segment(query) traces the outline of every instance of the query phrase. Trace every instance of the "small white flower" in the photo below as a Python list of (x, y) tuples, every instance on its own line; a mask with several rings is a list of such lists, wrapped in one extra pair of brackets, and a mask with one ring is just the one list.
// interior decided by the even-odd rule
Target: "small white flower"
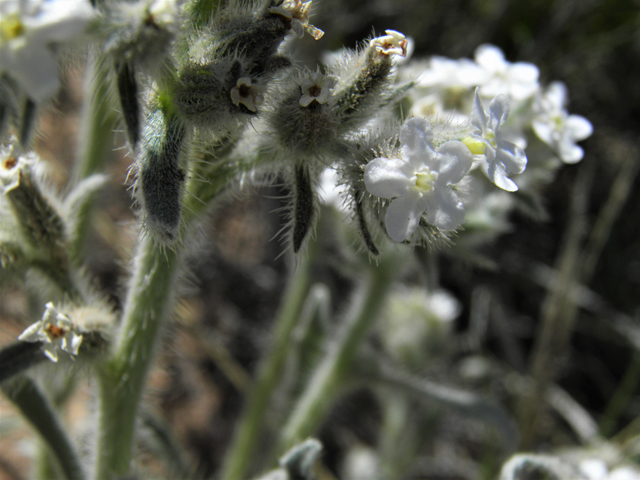
[(385, 30), (386, 35), (374, 38), (370, 40), (370, 47), (383, 54), (388, 56), (393, 54), (405, 57), (407, 54), (408, 41), (403, 34), (394, 30)]
[(20, 180), (21, 172), (26, 170), (30, 171), (38, 160), (37, 154), (30, 152), (25, 154), (20, 152), (15, 137), (12, 137), (10, 143), (7, 145), (0, 144), (0, 192), (6, 194), (20, 185)]
[(464, 207), (453, 186), (461, 181), (472, 166), (472, 156), (469, 150), (462, 142), (450, 141), (443, 144), (436, 150), (430, 143), (431, 132), (426, 120), (419, 118), (412, 118), (405, 123), (400, 132), (401, 158), (377, 158), (366, 164), (364, 176), (365, 186), (368, 192), (380, 198), (393, 199), (386, 212), (385, 221), (387, 232), (394, 241), (401, 242), (409, 238), (415, 231), (423, 214), (426, 209), (426, 220), (431, 224), (443, 230), (454, 230), (464, 222)]
[(321, 104), (327, 103), (331, 96), (331, 90), (337, 83), (337, 78), (333, 76), (326, 76), (319, 72), (314, 72), (309, 77), (305, 77), (300, 84), (302, 95), (299, 101), (300, 105), (307, 108), (311, 103), (315, 101)]
[(583, 149), (574, 143), (585, 139), (592, 134), (593, 128), (590, 122), (582, 116), (576, 115), (569, 115), (565, 109), (567, 94), (566, 86), (561, 82), (552, 82), (543, 94), (537, 96), (533, 107), (536, 114), (532, 124), (533, 130), (541, 140), (557, 151), (563, 162), (569, 164), (579, 162), (584, 156)]
[(264, 100), (264, 89), (256, 84), (252, 84), (251, 78), (247, 77), (242, 77), (237, 80), (236, 86), (232, 88), (230, 94), (233, 104), (237, 106), (243, 104), (246, 108), (252, 112), (257, 112), (257, 106), (262, 104)]
[(45, 101), (56, 93), (60, 85), (58, 75), (57, 60), (53, 46), (73, 40), (83, 33), (88, 23), (94, 17), (94, 12), (87, 0), (1, 0), (0, 5), (0, 73), (6, 73), (15, 80), (31, 99), (37, 102)]
[(473, 108), (471, 115), (471, 123), (479, 132), (463, 140), (473, 154), (484, 155), (482, 163), (483, 169), (491, 181), (497, 186), (507, 191), (518, 191), (518, 186), (507, 175), (523, 173), (527, 164), (527, 158), (523, 149), (513, 143), (500, 139), (500, 129), (507, 119), (509, 114), (509, 104), (507, 98), (503, 95), (498, 95), (490, 102), (488, 112), (485, 112), (479, 97), (478, 89), (476, 89)]
[(52, 303), (47, 303), (45, 311), (41, 320), (33, 324), (24, 331), (18, 338), (18, 340), (29, 342), (42, 342), (44, 353), (52, 362), (58, 362), (58, 350), (65, 351), (73, 357), (77, 355), (82, 342), (83, 338), (69, 318), (56, 310)]
[(309, 16), (312, 0), (285, 0), (280, 6), (275, 7), (271, 7), (267, 10), (273, 14), (282, 16), (291, 21), (291, 28), (299, 38), (303, 37), (305, 31), (317, 41), (324, 35), (323, 31), (309, 24)]
[(503, 52), (496, 46), (485, 44), (476, 48), (475, 57), (476, 63), (483, 68), (487, 77), (481, 84), (481, 94), (485, 97), (493, 97), (505, 92), (513, 100), (520, 101), (530, 97), (539, 90), (538, 78), (539, 74), (538, 68), (532, 64), (523, 62), (511, 63), (505, 60)]

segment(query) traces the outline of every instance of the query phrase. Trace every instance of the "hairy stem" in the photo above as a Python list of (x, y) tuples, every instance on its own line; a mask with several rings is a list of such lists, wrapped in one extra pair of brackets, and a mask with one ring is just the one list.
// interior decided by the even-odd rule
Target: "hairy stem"
[(178, 269), (180, 256), (177, 252), (164, 249), (147, 236), (139, 246), (134, 273), (125, 305), (120, 333), (108, 362), (103, 366), (100, 377), (100, 398), (99, 435), (96, 451), (95, 480), (109, 480), (129, 473), (134, 439), (135, 420), (141, 396), (154, 351), (161, 325), (170, 312), (173, 301), (174, 285)]

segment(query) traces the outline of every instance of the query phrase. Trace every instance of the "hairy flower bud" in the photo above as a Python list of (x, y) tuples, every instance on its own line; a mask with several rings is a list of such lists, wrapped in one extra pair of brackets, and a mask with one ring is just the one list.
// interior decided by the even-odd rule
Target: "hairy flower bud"
[(181, 198), (185, 175), (180, 166), (180, 156), (186, 134), (184, 125), (175, 113), (169, 110), (165, 106), (155, 105), (147, 117), (142, 146), (136, 165), (137, 177), (134, 187), (135, 196), (142, 208), (143, 222), (148, 231), (162, 244), (172, 244), (179, 236), (181, 217)]

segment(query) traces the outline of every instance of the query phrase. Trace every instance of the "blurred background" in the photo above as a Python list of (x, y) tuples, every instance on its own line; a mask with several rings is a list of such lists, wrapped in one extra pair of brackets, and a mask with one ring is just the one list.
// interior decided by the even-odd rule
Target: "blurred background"
[[(520, 450), (546, 452), (597, 444), (600, 438), (614, 439), (627, 460), (640, 459), (636, 439), (640, 433), (640, 195), (637, 185), (640, 121), (640, 0), (316, 0), (312, 23), (326, 32), (319, 43), (307, 37), (299, 42), (299, 62), (314, 65), (324, 51), (354, 46), (372, 34), (394, 28), (415, 41), (414, 59), (435, 55), (471, 59), (478, 45), (489, 42), (503, 49), (507, 60), (537, 64), (543, 85), (559, 79), (569, 87), (569, 112), (584, 116), (593, 124), (594, 134), (582, 144), (586, 155), (580, 164), (564, 166), (543, 194), (546, 219), (513, 212), (510, 231), (492, 241), (475, 245), (465, 260), (445, 252), (416, 251), (416, 259), (439, 272), (440, 285), (459, 301), (459, 312), (445, 336), (446, 348), (427, 354), (422, 364), (406, 366), (428, 378), (490, 396), (505, 405), (522, 428)], [(202, 226), (202, 240), (185, 273), (183, 297), (168, 330), (149, 384), (145, 411), (165, 420), (184, 449), (184, 456), (204, 475), (213, 475), (221, 462), (243, 404), (243, 398), (261, 355), (269, 347), (271, 327), (292, 264), (277, 236), (284, 221), (278, 210), (286, 205), (286, 187), (249, 188), (220, 206)], [(406, 459), (397, 459), (399, 479), (495, 479), (509, 452), (483, 424), (415, 402), (397, 436)], [(110, 186), (101, 196), (87, 250), (88, 268), (98, 287), (119, 309), (137, 232), (126, 177), (131, 160), (124, 147), (113, 150)], [(318, 435), (325, 447), (323, 478), (356, 479), (349, 471), (374, 468), (385, 445), (385, 408), (378, 391), (359, 387), (339, 399)], [(37, 150), (49, 166), (52, 185), (63, 192), (77, 148), (84, 92), (82, 60), (66, 69), (66, 84), (52, 107), (42, 114)], [(31, 452), (30, 435), (6, 401), (0, 398), (0, 479), (26, 479)], [(317, 234), (322, 250), (313, 278), (329, 287), (336, 323), (355, 283), (343, 267), (342, 249), (319, 226)], [(0, 345), (8, 344), (32, 321), (32, 300), (22, 286), (0, 282)], [(546, 365), (558, 395), (532, 417), (523, 413), (521, 379)], [(545, 320), (568, 330), (557, 342), (560, 350), (536, 367), (533, 357)], [(88, 428), (91, 377), (67, 406), (68, 415), (79, 435)], [(162, 472), (151, 448), (140, 448), (149, 470)], [(383, 319), (371, 345), (384, 345), (385, 323)], [(575, 282), (575, 288), (563, 288), (562, 278)], [(46, 365), (35, 374), (48, 375)], [(533, 428), (524, 417), (536, 420)], [(121, 133), (115, 141), (124, 144)]]

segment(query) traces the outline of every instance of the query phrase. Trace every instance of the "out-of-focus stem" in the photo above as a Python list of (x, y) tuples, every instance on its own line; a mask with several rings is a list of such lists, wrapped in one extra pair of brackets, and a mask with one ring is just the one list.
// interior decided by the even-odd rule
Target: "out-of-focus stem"
[(312, 434), (323, 420), (325, 415), (332, 405), (345, 379), (351, 370), (351, 366), (361, 344), (375, 321), (385, 300), (388, 289), (401, 268), (397, 256), (384, 258), (377, 267), (372, 267), (361, 294), (355, 300), (336, 342), (311, 377), (307, 388), (303, 393), (283, 429), (280, 438), (280, 451), (283, 452), (292, 445)]
[(533, 380), (533, 387), (526, 393), (521, 402), (519, 414), (522, 446), (527, 449), (532, 445), (536, 432), (536, 426), (548, 386), (554, 381), (568, 348), (571, 335), (574, 327), (577, 310), (571, 294), (575, 284), (581, 280), (581, 247), (587, 231), (587, 217), (588, 195), (594, 175), (595, 161), (584, 166), (580, 171), (572, 197), (572, 203), (570, 211), (570, 222), (565, 235), (563, 245), (556, 261), (557, 280), (550, 286), (541, 310), (541, 324), (535, 342), (529, 370)]
[[(117, 123), (117, 119), (109, 92), (108, 73), (105, 66), (89, 59), (86, 69), (85, 108), (83, 114), (82, 131), (80, 137), (81, 141), (73, 181), (77, 182), (104, 170), (105, 164), (112, 154), (113, 148), (113, 131)], [(85, 201), (78, 211), (74, 227), (74, 234), (69, 246), (69, 256), (73, 264), (81, 264), (81, 252), (92, 221), (92, 201)]]
[(250, 393), (247, 404), (237, 427), (229, 450), (223, 466), (220, 478), (231, 480), (242, 480), (251, 462), (251, 458), (260, 437), (260, 432), (264, 425), (264, 419), (274, 389), (282, 376), (289, 350), (288, 346), (292, 340), (292, 335), (299, 321), (303, 304), (309, 289), (309, 269), (316, 246), (315, 242), (310, 242), (308, 256), (297, 267), (289, 281), (282, 306), (276, 320), (274, 337), (271, 350), (259, 368), (257, 380)]

